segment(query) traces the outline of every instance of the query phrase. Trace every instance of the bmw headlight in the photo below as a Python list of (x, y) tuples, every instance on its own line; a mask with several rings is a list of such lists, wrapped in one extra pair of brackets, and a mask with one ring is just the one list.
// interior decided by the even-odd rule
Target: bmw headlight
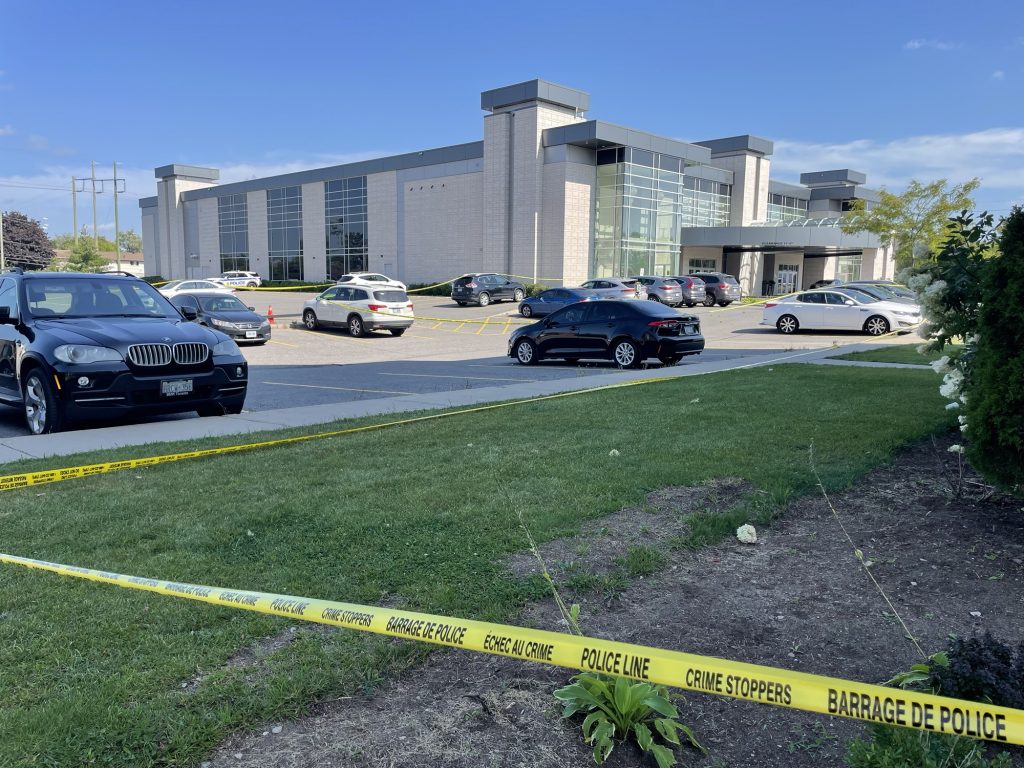
[(107, 347), (87, 345), (72, 345), (60, 345), (54, 349), (54, 356), (60, 361), (71, 364), (84, 364), (109, 361), (123, 361), (122, 355), (117, 351)]
[(240, 349), (235, 342), (229, 339), (226, 339), (216, 344), (213, 348), (213, 356), (236, 356), (241, 355)]

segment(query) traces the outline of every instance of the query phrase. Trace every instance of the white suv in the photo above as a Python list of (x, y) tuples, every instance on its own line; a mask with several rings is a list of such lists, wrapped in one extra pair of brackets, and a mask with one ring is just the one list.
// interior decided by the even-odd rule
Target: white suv
[(258, 287), (262, 285), (262, 280), (258, 273), (249, 271), (225, 271), (220, 277), (210, 278), (211, 282), (229, 286), (242, 286), (250, 288)]
[(371, 330), (385, 329), (395, 336), (401, 336), (414, 322), (413, 305), (404, 289), (386, 285), (375, 286), (352, 283), (330, 287), (315, 298), (305, 301), (301, 320), (307, 329), (314, 330), (321, 326), (346, 327), (352, 336), (363, 336)]
[(400, 281), (394, 280), (380, 273), (357, 272), (342, 275), (336, 281), (337, 284), (363, 284), (375, 287), (384, 286), (389, 286), (396, 287), (402, 290), (406, 290), (406, 285)]

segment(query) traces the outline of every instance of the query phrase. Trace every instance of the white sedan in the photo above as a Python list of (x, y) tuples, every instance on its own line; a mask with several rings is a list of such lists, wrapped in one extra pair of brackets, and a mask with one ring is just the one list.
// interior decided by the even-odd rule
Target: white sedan
[(244, 271), (236, 270), (222, 273), (221, 277), (210, 278), (210, 281), (223, 286), (235, 286), (253, 288), (262, 286), (262, 279), (258, 273), (250, 271)]
[(876, 299), (860, 291), (836, 288), (829, 290), (810, 290), (775, 301), (765, 303), (761, 325), (774, 325), (781, 333), (791, 334), (801, 330), (842, 330), (859, 331), (876, 336), (916, 326), (921, 320), (920, 309), (918, 305)]
[(160, 293), (169, 298), (179, 294), (198, 290), (209, 291), (213, 291), (228, 294), (233, 293), (235, 289), (206, 280), (174, 280), (159, 286), (158, 289)]
[(336, 284), (359, 284), (368, 285), (372, 287), (394, 287), (402, 290), (406, 290), (406, 285), (400, 281), (392, 279), (380, 273), (360, 272), (355, 272), (342, 275), (336, 280)]

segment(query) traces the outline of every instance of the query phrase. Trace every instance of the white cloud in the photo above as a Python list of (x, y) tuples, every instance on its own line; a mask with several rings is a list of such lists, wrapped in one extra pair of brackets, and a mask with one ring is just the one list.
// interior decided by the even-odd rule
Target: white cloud
[(1004, 79), (1005, 75), (1005, 71), (1001, 70), (996, 70), (991, 73), (991, 78), (995, 80), (1000, 80)]
[(75, 154), (73, 149), (66, 147), (58, 147), (52, 146), (47, 138), (43, 136), (33, 134), (28, 137), (27, 142), (28, 147), (34, 151), (43, 152), (59, 157), (68, 156)]
[(15, 129), (9, 124), (0, 126), (0, 136), (9, 136), (15, 134)]
[(796, 181), (800, 173), (820, 170), (849, 168), (867, 173), (869, 187), (883, 186), (900, 189), (913, 179), (924, 182), (946, 177), (951, 183), (959, 183), (974, 177), (980, 178), (982, 186), (976, 196), (980, 205), (999, 210), (1007, 210), (1006, 199), (1024, 201), (1024, 128), (996, 128), (969, 133), (914, 136), (883, 142), (865, 139), (833, 144), (779, 140), (775, 142), (772, 160), (772, 178)]
[(950, 51), (962, 48), (962, 43), (929, 39), (914, 39), (907, 42), (903, 46), (905, 50), (912, 50), (931, 49), (939, 51)]
[(390, 153), (378, 152), (359, 153), (332, 155), (317, 155), (302, 159), (286, 161), (267, 159), (262, 162), (244, 162), (218, 166), (220, 173), (220, 183), (223, 184), (291, 173), (316, 168), (351, 163), (386, 156)]

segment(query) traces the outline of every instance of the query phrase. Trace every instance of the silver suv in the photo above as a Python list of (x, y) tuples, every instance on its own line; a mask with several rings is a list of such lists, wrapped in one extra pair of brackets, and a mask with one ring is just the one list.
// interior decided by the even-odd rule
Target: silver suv
[(651, 276), (637, 276), (630, 279), (636, 280), (646, 288), (648, 299), (669, 305), (673, 307), (677, 306), (683, 302), (683, 294), (680, 284), (672, 278)]

